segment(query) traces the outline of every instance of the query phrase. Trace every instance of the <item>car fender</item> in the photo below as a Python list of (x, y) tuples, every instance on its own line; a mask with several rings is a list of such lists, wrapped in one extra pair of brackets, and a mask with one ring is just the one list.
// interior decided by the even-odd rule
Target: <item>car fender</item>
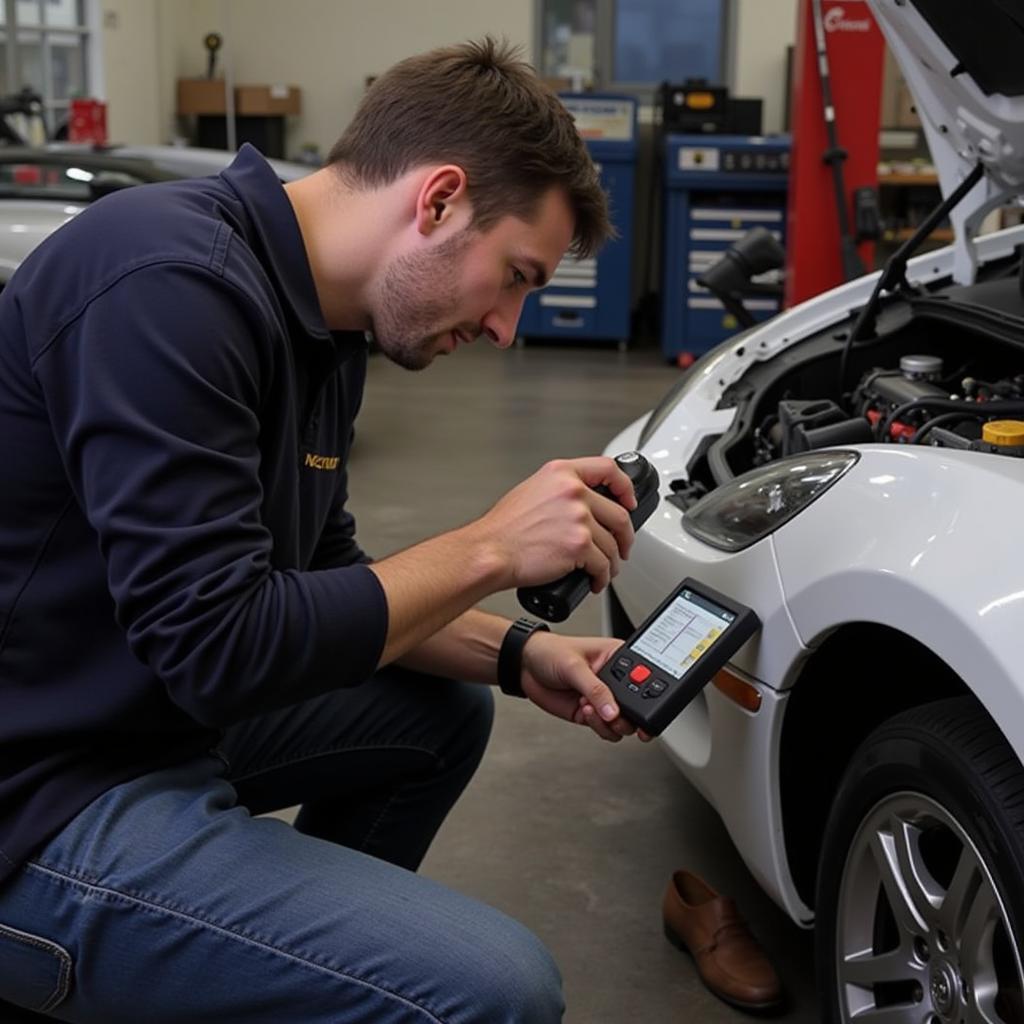
[[(874, 445), (861, 448), (858, 463), (827, 492), (774, 534), (772, 540), (785, 598), (795, 628), (803, 644), (812, 647), (837, 627), (853, 622), (875, 622), (897, 629), (923, 644), (955, 671), (985, 707), (1024, 761), (1024, 552), (1016, 534), (1017, 515), (1024, 492), (1024, 460), (1013, 457), (930, 447)], [(884, 664), (875, 663), (871, 670), (884, 672)]]

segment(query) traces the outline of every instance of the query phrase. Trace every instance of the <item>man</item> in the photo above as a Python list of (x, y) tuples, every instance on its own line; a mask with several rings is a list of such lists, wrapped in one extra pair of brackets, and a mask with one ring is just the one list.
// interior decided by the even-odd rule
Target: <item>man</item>
[[(346, 507), (346, 459), (365, 374), (367, 331), (387, 357), (414, 370), (480, 336), (507, 348), (526, 293), (548, 279), (566, 248), (590, 254), (611, 230), (595, 170), (565, 110), (507, 50), (487, 40), (405, 60), (374, 85), (322, 171), (282, 188), (258, 153), (246, 148), (220, 177), (127, 190), (90, 208), (32, 253), (0, 300), (0, 678), (0, 999), (80, 1022), (443, 1022), (447, 1024), (547, 1024), (562, 1017), (559, 977), (545, 949), (515, 921), (411, 873), (481, 758), (492, 718), (491, 688), (453, 680), (518, 687), (541, 709), (614, 741), (632, 732), (595, 672), (616, 643), (516, 629), (471, 607), (495, 590), (546, 582), (580, 566), (603, 588), (632, 544), (630, 482), (608, 458), (552, 462), (508, 493), (477, 521), (376, 562), (361, 554)], [(295, 828), (253, 814), (302, 803)], [(606, 483), (619, 501), (595, 494)]]

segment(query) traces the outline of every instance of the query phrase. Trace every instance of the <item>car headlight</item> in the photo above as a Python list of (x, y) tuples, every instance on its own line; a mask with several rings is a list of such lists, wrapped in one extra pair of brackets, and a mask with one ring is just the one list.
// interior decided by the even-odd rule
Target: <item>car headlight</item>
[(858, 453), (848, 450), (825, 450), (798, 454), (750, 471), (719, 487), (688, 509), (683, 518), (683, 526), (689, 533), (715, 548), (732, 552), (742, 550), (771, 533), (795, 516), (829, 488), (858, 461)]

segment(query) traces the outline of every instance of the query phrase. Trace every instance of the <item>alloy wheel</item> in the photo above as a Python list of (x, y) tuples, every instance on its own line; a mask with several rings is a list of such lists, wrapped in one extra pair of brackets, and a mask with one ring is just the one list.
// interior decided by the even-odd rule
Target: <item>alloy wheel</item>
[(836, 974), (840, 1011), (844, 1021), (875, 1024), (1014, 1024), (1024, 1020), (1024, 978), (1019, 951), (1014, 948), (1009, 920), (993, 874), (970, 836), (952, 814), (932, 798), (919, 793), (901, 792), (884, 797), (865, 817), (855, 835), (843, 869), (836, 926)]

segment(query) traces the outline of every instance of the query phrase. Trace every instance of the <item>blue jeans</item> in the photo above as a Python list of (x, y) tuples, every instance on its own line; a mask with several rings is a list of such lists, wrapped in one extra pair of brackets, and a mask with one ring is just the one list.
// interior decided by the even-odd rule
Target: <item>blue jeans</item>
[[(554, 1024), (563, 1016), (560, 976), (547, 950), (528, 930), (504, 914), (413, 873), (437, 828), (476, 768), (489, 735), (493, 706), (489, 689), (389, 669), (358, 689), (338, 692), (231, 728), (218, 752), (121, 784), (96, 799), (0, 889), (0, 999), (65, 1020), (98, 1024), (295, 1023), (312, 1024)], [(295, 826), (256, 814), (299, 803), (303, 805)]]

